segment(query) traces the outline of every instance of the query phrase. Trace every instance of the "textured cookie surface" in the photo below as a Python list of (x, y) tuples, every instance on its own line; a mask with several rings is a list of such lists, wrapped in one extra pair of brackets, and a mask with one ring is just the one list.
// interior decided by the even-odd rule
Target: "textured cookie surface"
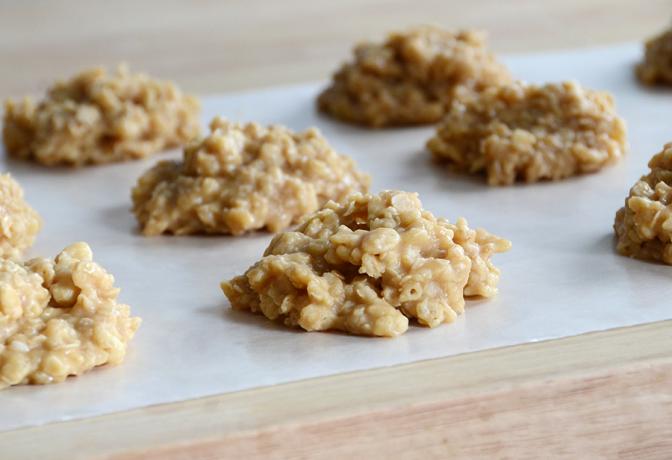
[(614, 227), (617, 238), (617, 251), (623, 255), (643, 259), (660, 261), (672, 265), (672, 143), (669, 143), (649, 161), (650, 172), (640, 178), (631, 189), (624, 206), (617, 212)]
[(41, 227), (41, 219), (37, 212), (25, 201), (23, 189), (9, 174), (0, 174), (0, 257), (9, 257), (16, 258), (25, 250), (31, 246)]
[(610, 94), (588, 90), (573, 82), (539, 86), (517, 82), (510, 85), (487, 89), (480, 94), (467, 96), (455, 104), (439, 126), (434, 137), (426, 145), (435, 158), (457, 171), (472, 174), (485, 174), (489, 185), (510, 185), (517, 181), (532, 182), (543, 180), (558, 180), (574, 175), (595, 172), (621, 158), (627, 149), (625, 122), (616, 113), (613, 99)]
[(79, 375), (97, 366), (105, 364), (118, 364), (123, 361), (128, 344), (140, 323), (140, 319), (131, 316), (129, 306), (117, 302), (118, 289), (114, 287), (114, 278), (93, 261), (90, 248), (84, 243), (76, 243), (66, 248), (54, 259), (33, 259), (24, 264), (8, 259), (0, 260), (0, 388), (20, 384), (45, 384), (61, 382), (69, 376)]
[(222, 288), (233, 308), (258, 312), (273, 320), (282, 320), (287, 326), (299, 326), (308, 331), (339, 330), (361, 335), (396, 336), (407, 330), (409, 318), (415, 319), (422, 325), (432, 327), (452, 321), (464, 310), (465, 296), (489, 297), (496, 294), (500, 271), (490, 261), (491, 254), (508, 250), (510, 242), (481, 230), (470, 229), (464, 219), (459, 219), (456, 224), (435, 217), (423, 208), (416, 194), (386, 190), (378, 195), (355, 195), (345, 204), (329, 202), (325, 207), (309, 217), (295, 230), (276, 235), (260, 260), (240, 276), (222, 283)]
[(29, 159), (48, 166), (61, 165), (77, 166), (115, 162), (145, 157), (153, 153), (180, 145), (198, 135), (199, 127), (199, 104), (194, 97), (183, 94), (173, 83), (155, 80), (144, 74), (132, 74), (123, 65), (114, 73), (107, 73), (103, 68), (95, 68), (81, 72), (68, 81), (59, 81), (50, 88), (45, 98), (37, 104), (29, 98), (19, 102), (8, 100), (5, 105), (3, 140), (8, 153), (15, 157)]
[(162, 161), (142, 175), (132, 193), (133, 210), (145, 235), (157, 235), (162, 233), (183, 234), (239, 234), (260, 229), (276, 232), (296, 222), (329, 200), (342, 201), (351, 193), (367, 191), (370, 180), (368, 176), (358, 171), (350, 158), (335, 152), (322, 135), (314, 128), (298, 134), (282, 126), (263, 127), (254, 123), (242, 124), (232, 123), (220, 118), (212, 120), (208, 137), (186, 146), (183, 161)]
[(318, 98), (318, 105), (321, 110), (342, 120), (374, 127), (393, 125), (409, 125), (433, 123), (438, 121), (450, 105), (458, 88), (467, 89), (478, 92), (489, 86), (509, 82), (511, 78), (505, 67), (496, 61), (492, 53), (487, 49), (483, 35), (470, 31), (454, 33), (427, 26), (391, 34), (384, 43), (364, 43), (355, 47), (353, 60), (340, 68), (334, 76), (332, 83)]
[(668, 30), (658, 36), (647, 41), (645, 45), (645, 53), (644, 60), (636, 68), (636, 75), (642, 83), (649, 85), (661, 84), (668, 85), (672, 85), (672, 30)]

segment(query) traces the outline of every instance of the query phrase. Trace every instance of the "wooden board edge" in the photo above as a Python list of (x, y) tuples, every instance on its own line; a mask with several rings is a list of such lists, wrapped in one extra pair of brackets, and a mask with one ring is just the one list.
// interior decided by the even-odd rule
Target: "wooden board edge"
[(539, 458), (541, 451), (566, 456), (656, 458), (672, 451), (672, 320), (659, 322), (560, 339), (489, 350), (392, 367), (337, 375), (152, 407), (87, 419), (58, 423), (0, 433), (0, 450), (11, 459), (32, 458), (198, 459), (234, 457), (253, 458), (321, 457), (336, 458), (352, 455), (380, 458), (389, 456), (470, 458), (479, 457)]

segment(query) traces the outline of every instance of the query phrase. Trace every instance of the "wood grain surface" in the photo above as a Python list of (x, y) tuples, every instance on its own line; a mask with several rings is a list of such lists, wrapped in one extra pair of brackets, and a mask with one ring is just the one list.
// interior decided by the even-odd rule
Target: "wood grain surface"
[(15, 96), (42, 91), (57, 76), (68, 76), (77, 70), (95, 64), (114, 65), (123, 60), (135, 68), (175, 80), (186, 89), (202, 94), (283, 83), (327, 78), (341, 60), (347, 57), (353, 43), (363, 39), (381, 39), (387, 31), (416, 24), (433, 23), (450, 28), (476, 28), (488, 31), (492, 47), (497, 51), (511, 52), (565, 48), (641, 39), (659, 31), (671, 20), (672, 4), (669, 0), (486, 0), (461, 1), (441, 0), (223, 0), (149, 0), (88, 1), (84, 0), (0, 0), (0, 97)]
[(172, 459), (267, 458), (365, 458), (536, 459), (557, 458), (580, 459), (669, 459), (672, 447), (672, 320), (652, 324), (518, 346), (490, 350), (371, 371), (357, 372), (153, 407), (91, 419), (0, 433), (0, 447), (14, 459)]
[[(486, 351), (408, 365), (311, 380), (98, 417), (0, 433), (0, 459), (65, 458), (172, 459), (261, 458), (504, 458), (510, 459), (589, 458), (672, 459), (672, 325), (669, 321), (570, 338)], [(95, 64), (113, 65), (121, 61), (161, 77), (174, 79), (188, 91), (202, 94), (327, 78), (357, 40), (382, 37), (388, 30), (432, 22), (450, 28), (476, 28), (488, 30), (492, 47), (499, 52), (537, 51), (643, 39), (668, 25), (672, 4), (669, 0), (511, 0), (452, 1), (448, 0), (294, 0), (96, 1), (0, 0), (0, 98), (40, 92), (56, 77), (66, 77), (81, 68)]]

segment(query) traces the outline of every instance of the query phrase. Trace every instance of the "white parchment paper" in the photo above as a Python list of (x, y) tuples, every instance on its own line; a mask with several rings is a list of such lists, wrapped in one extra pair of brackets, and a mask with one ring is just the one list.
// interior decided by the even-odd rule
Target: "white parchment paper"
[[(235, 120), (282, 123), (299, 130), (315, 124), (338, 150), (354, 157), (362, 169), (373, 175), (373, 191), (390, 188), (418, 191), (426, 209), (453, 220), (464, 215), (473, 226), (480, 226), (513, 240), (513, 250), (494, 259), (502, 271), (500, 294), (490, 301), (469, 302), (466, 313), (456, 323), (432, 329), (414, 327), (397, 339), (377, 339), (290, 330), (248, 313), (231, 311), (218, 283), (243, 271), (259, 257), (272, 236), (262, 233), (244, 237), (143, 237), (138, 234), (130, 208), (130, 190), (139, 175), (158, 159), (77, 170), (54, 170), (3, 159), (1, 169), (10, 171), (25, 188), (28, 200), (43, 216), (45, 225), (30, 255), (52, 256), (68, 244), (80, 240), (91, 243), (96, 260), (115, 275), (122, 297), (144, 321), (122, 366), (102, 368), (59, 385), (14, 387), (0, 392), (0, 430), (90, 416), (325, 375), (385, 366), (671, 318), (672, 267), (626, 259), (613, 253), (612, 222), (634, 180), (645, 172), (648, 159), (672, 138), (672, 91), (644, 89), (634, 81), (632, 67), (641, 54), (639, 44), (606, 48), (507, 58), (506, 62), (517, 77), (536, 82), (576, 79), (589, 87), (609, 90), (615, 95), (619, 112), (628, 122), (631, 151), (623, 162), (598, 174), (558, 182), (489, 189), (482, 180), (455, 176), (433, 166), (423, 145), (433, 128), (369, 131), (337, 123), (314, 113), (314, 97), (321, 85), (312, 84), (205, 98), (203, 123), (218, 113)], [(178, 157), (178, 151), (164, 157)]]

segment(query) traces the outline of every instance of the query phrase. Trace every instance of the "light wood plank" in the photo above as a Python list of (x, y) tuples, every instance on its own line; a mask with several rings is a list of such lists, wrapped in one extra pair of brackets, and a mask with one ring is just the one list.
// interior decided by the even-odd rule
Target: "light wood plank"
[(120, 61), (165, 78), (174, 79), (186, 89), (202, 94), (284, 83), (328, 78), (339, 62), (347, 57), (354, 42), (363, 39), (381, 39), (387, 31), (415, 24), (434, 23), (450, 28), (470, 27), (488, 30), (493, 48), (498, 51), (524, 51), (574, 47), (628, 40), (639, 40), (667, 26), (671, 7), (668, 0), (648, 0), (644, 3), (633, 0), (479, 0), (471, 1), (437, 0), (398, 1), (390, 0), (293, 0), (271, 1), (264, 0), (190, 1), (133, 0), (97, 1), (73, 0), (54, 2), (47, 0), (17, 1), (5, 0), (0, 3), (0, 96), (20, 96), (26, 93), (40, 93), (57, 76), (68, 76), (77, 70), (95, 64), (114, 65)]
[(672, 321), (486, 351), (390, 368), (339, 375), (154, 407), (90, 419), (0, 433), (0, 447), (14, 459), (85, 458), (145, 459), (278, 458), (391, 458), (545, 458), (665, 458), (672, 450)]

